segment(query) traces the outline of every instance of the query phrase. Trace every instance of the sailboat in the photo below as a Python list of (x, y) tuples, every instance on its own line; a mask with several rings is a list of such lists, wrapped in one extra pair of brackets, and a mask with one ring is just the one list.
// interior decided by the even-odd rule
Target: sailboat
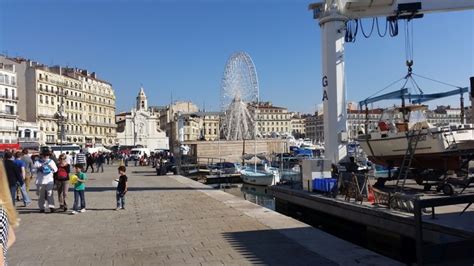
[[(241, 178), (244, 183), (255, 185), (262, 185), (266, 186), (273, 185), (277, 184), (280, 180), (279, 172), (277, 168), (271, 167), (268, 164), (266, 158), (263, 154), (257, 154), (257, 143), (256, 139), (257, 131), (257, 125), (258, 121), (255, 119), (254, 128), (254, 154), (247, 154), (243, 155), (243, 160), (248, 160), (253, 159), (254, 161), (253, 166), (247, 166), (243, 168), (240, 172), (241, 174)], [(258, 101), (256, 105), (255, 117), (257, 117)], [(257, 164), (258, 158), (264, 163)]]
[[(249, 160), (254, 159), (254, 164), (245, 166), (240, 172), (241, 174), (241, 178), (244, 183), (255, 185), (262, 185), (267, 186), (276, 184), (280, 181), (280, 177), (279, 173), (278, 168), (273, 167), (269, 166), (266, 162), (267, 162), (265, 155), (261, 154), (247, 154), (243, 156), (245, 160)], [(262, 163), (257, 163), (258, 159), (262, 161)]]

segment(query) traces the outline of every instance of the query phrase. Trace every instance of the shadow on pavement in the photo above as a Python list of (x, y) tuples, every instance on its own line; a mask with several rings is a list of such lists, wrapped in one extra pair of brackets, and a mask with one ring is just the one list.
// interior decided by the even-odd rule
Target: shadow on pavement
[[(261, 230), (257, 231), (231, 232), (223, 232), (223, 237), (227, 240), (234, 249), (253, 264), (274, 265), (337, 265), (336, 263), (309, 250), (292, 240), (283, 235), (278, 230)], [(293, 229), (285, 229), (281, 231), (290, 231), (299, 235), (307, 235), (312, 228), (295, 228)]]

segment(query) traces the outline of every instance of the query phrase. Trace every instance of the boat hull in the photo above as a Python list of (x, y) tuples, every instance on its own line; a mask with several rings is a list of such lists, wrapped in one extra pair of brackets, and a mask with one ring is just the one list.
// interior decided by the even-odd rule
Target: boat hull
[(243, 182), (248, 184), (255, 185), (264, 186), (268, 186), (276, 184), (279, 181), (275, 180), (277, 179), (273, 173), (258, 172), (246, 171), (241, 171), (241, 178)]
[[(461, 157), (467, 155), (474, 154), (474, 141), (472, 138), (472, 129), (470, 130), (463, 130), (458, 132), (448, 131), (432, 132), (425, 130), (421, 133), (411, 165), (412, 168), (424, 168), (444, 170), (458, 170), (461, 166)], [(408, 139), (404, 133), (395, 135), (383, 137), (383, 134), (371, 134), (370, 139), (360, 138), (358, 140), (362, 148), (366, 153), (370, 161), (385, 166), (399, 167), (402, 163), (408, 146)]]

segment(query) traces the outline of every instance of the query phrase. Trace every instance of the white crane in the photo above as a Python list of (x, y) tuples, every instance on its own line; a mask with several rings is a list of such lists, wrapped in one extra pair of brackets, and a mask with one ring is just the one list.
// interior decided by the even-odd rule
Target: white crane
[(308, 9), (313, 10), (314, 18), (319, 20), (322, 36), (321, 40), (323, 103), (324, 129), (325, 157), (337, 163), (346, 156), (345, 139), (347, 135), (345, 91), (344, 45), (347, 21), (355, 19), (381, 17), (390, 17), (394, 20), (401, 19), (408, 19), (420, 17), (426, 13), (443, 12), (474, 9), (474, 0), (356, 0), (327, 0), (323, 2), (311, 4)]

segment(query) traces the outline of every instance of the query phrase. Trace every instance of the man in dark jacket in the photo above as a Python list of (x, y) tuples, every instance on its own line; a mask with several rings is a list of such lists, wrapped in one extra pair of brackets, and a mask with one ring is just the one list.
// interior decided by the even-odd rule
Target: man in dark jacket
[(10, 152), (6, 152), (5, 155), (5, 161), (4, 163), (6, 172), (8, 179), (11, 194), (12, 198), (12, 202), (15, 203), (16, 194), (17, 188), (18, 186), (22, 187), (24, 183), (20, 170), (15, 164), (13, 160), (13, 154)]

